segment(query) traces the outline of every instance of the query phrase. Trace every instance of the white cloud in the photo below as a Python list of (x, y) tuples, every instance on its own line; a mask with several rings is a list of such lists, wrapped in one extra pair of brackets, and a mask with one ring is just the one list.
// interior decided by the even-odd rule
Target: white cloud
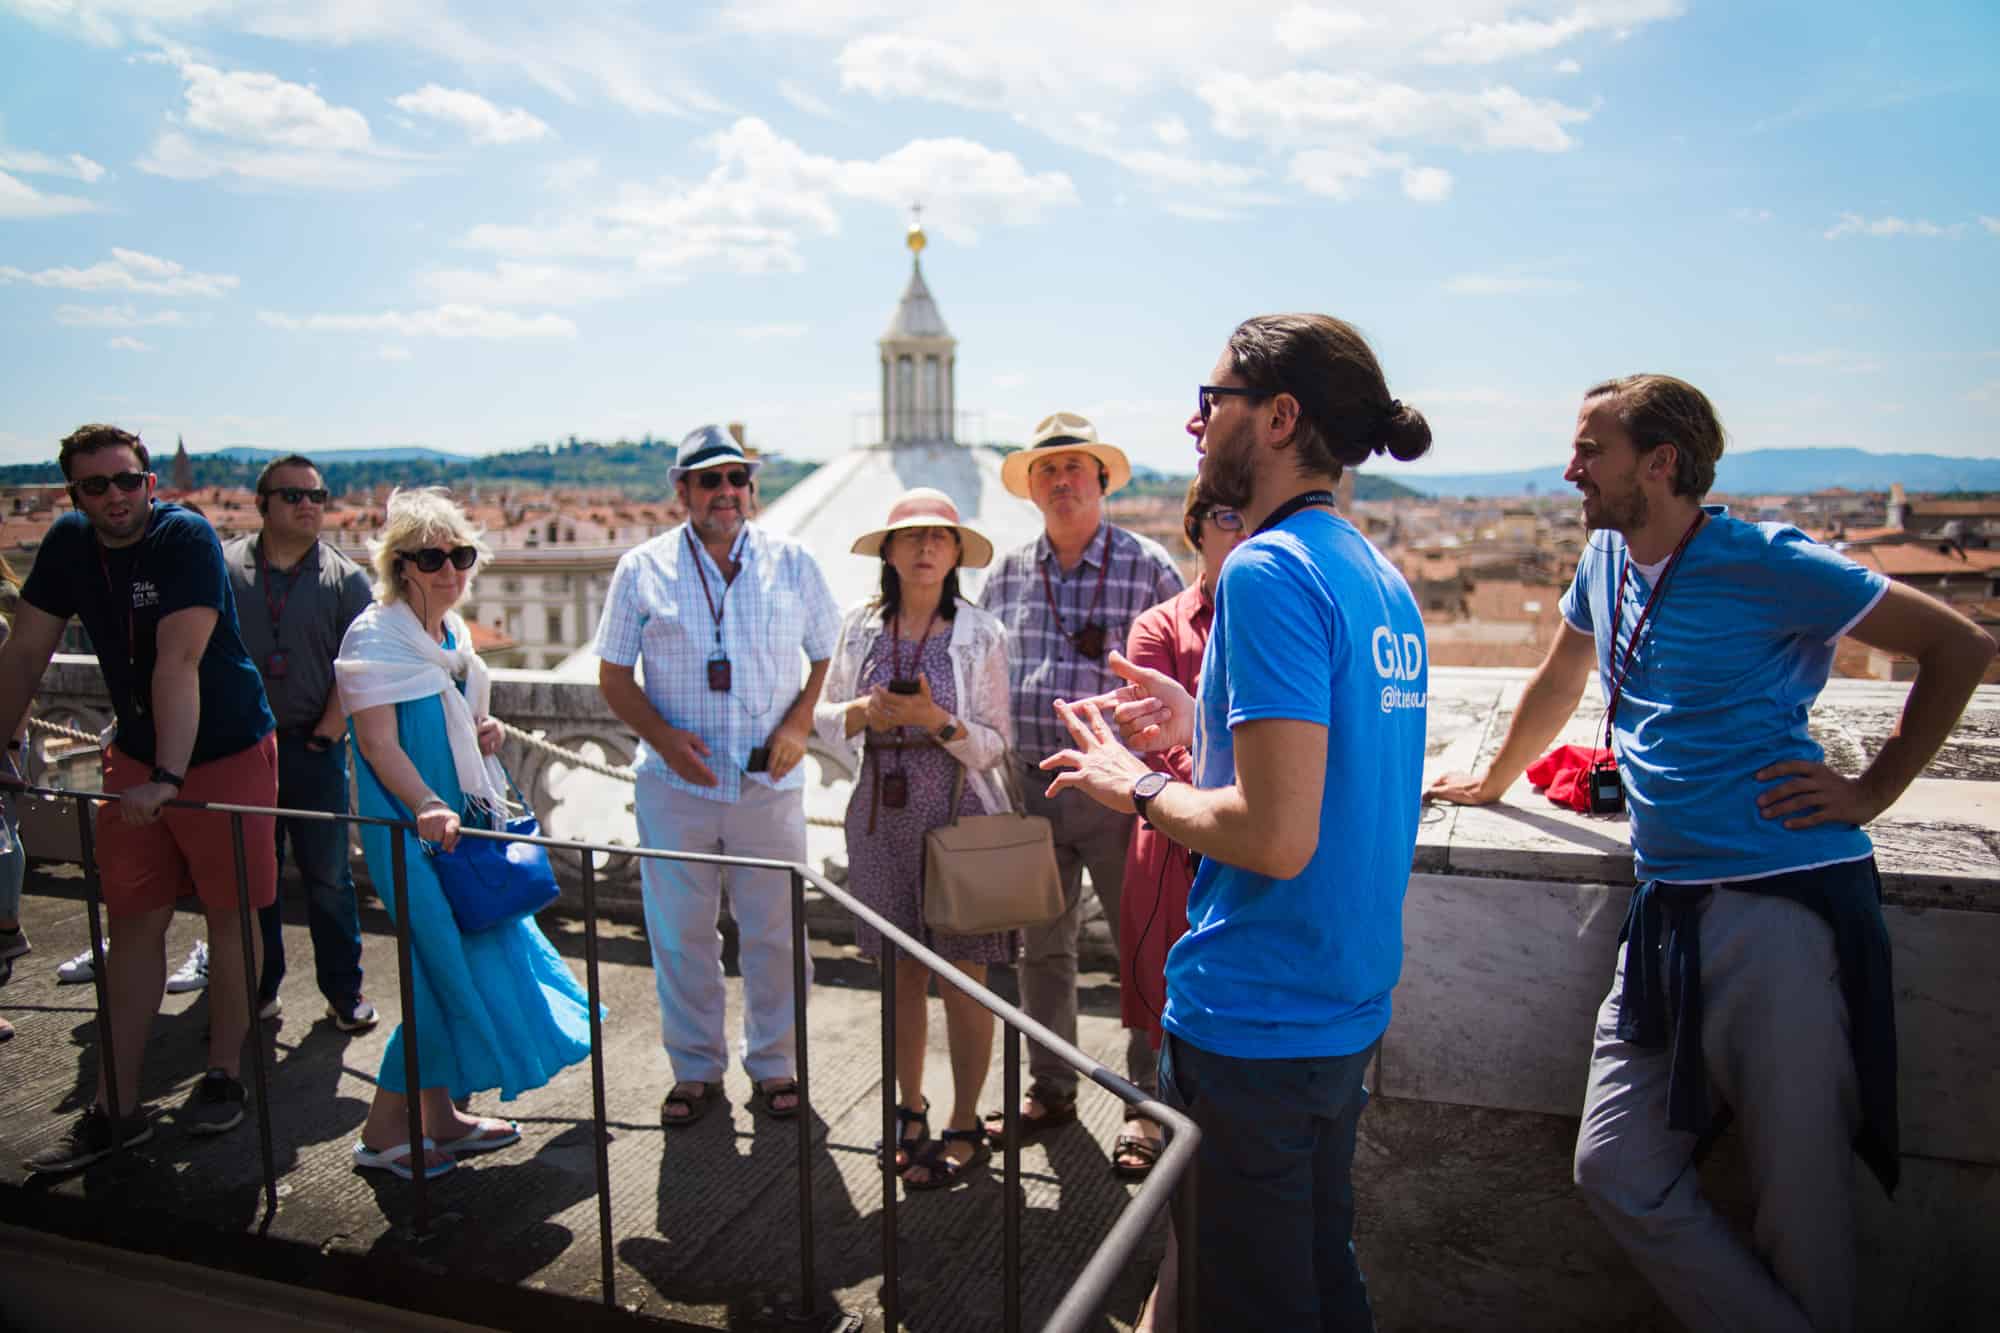
[(0, 170), (0, 219), (16, 220), (62, 216), (95, 210), (97, 206), (89, 200), (75, 196), (45, 193), (5, 172)]
[(838, 119), (837, 114), (832, 106), (803, 86), (795, 81), (787, 79), (779, 82), (777, 86), (780, 94), (788, 103), (812, 116), (823, 119)]
[(399, 362), (412, 360), (412, 353), (407, 347), (396, 344), (383, 344), (376, 350), (379, 358), (386, 361)]
[(1441, 202), (1449, 197), (1454, 182), (1450, 172), (1434, 167), (1410, 167), (1402, 172), (1402, 187), (1406, 196), (1415, 201), (1430, 203)]
[(554, 134), (545, 122), (522, 108), (503, 110), (483, 97), (469, 91), (449, 89), (431, 82), (420, 90), (396, 97), (393, 104), (407, 112), (443, 121), (461, 128), (474, 143), (502, 145), (540, 140)]
[(706, 141), (718, 164), (700, 181), (624, 185), (609, 204), (584, 217), (567, 217), (540, 225), (482, 224), (466, 234), (464, 245), (518, 259), (591, 258), (628, 260), (643, 274), (663, 276), (710, 268), (749, 273), (801, 270), (805, 265), (800, 247), (807, 234), (833, 236), (840, 231), (842, 205), (855, 200), (902, 210), (913, 198), (925, 201), (925, 224), (937, 234), (970, 245), (983, 225), (1026, 225), (1077, 202), (1075, 187), (1064, 173), (1030, 173), (1015, 156), (965, 139), (917, 139), (878, 159), (842, 160), (809, 152), (756, 118), (744, 118)]
[(28, 175), (45, 175), (77, 180), (87, 184), (96, 182), (105, 176), (106, 170), (102, 165), (81, 154), (73, 153), (60, 160), (38, 152), (0, 147), (0, 170)]
[(441, 304), (460, 306), (517, 307), (577, 306), (617, 297), (639, 288), (640, 280), (630, 274), (560, 265), (501, 261), (491, 270), (440, 269), (419, 274), (415, 282)]
[(1990, 234), (2000, 235), (2000, 217), (1981, 215), (1978, 219), (1981, 226)]
[(1739, 221), (1751, 223), (1762, 223), (1771, 221), (1774, 215), (1770, 209), (1741, 207), (1732, 210), (1731, 216)]
[(163, 326), (185, 327), (191, 322), (183, 312), (171, 310), (146, 313), (131, 305), (115, 306), (85, 306), (66, 304), (56, 308), (53, 315), (57, 323), (72, 327), (107, 329), (118, 329)]
[(1337, 11), (1300, 4), (1296, 4), (1276, 15), (1272, 30), (1280, 46), (1296, 55), (1314, 53), (1365, 32), (1374, 25), (1369, 18), (1347, 11)]
[(258, 320), (269, 327), (292, 331), (378, 334), (386, 333), (401, 337), (472, 338), (498, 340), (577, 337), (577, 326), (567, 318), (547, 313), (533, 316), (469, 305), (446, 305), (404, 312), (388, 311), (371, 314), (317, 314), (298, 316), (260, 310)]
[(1591, 5), (1580, 6), (1556, 19), (1505, 18), (1495, 21), (1470, 22), (1444, 33), (1423, 57), (1429, 63), (1444, 65), (1479, 65), (1495, 63), (1550, 50), (1586, 33), (1609, 29), (1619, 33), (1644, 23), (1677, 17), (1684, 11), (1678, 0), (1599, 0)]
[(1575, 146), (1564, 126), (1588, 120), (1590, 111), (1554, 100), (1531, 98), (1508, 86), (1488, 87), (1478, 92), (1430, 91), (1374, 77), (1294, 70), (1270, 79), (1223, 73), (1201, 81), (1196, 93), (1212, 110), (1216, 130), (1231, 138), (1258, 138), (1274, 144), (1294, 144), (1343, 138), (1371, 148), (1377, 141), (1414, 140), (1478, 149), (1523, 149), (1557, 153)]
[(740, 337), (748, 341), (788, 340), (800, 338), (808, 334), (809, 326), (803, 322), (762, 324), (741, 327), (737, 331)]
[(224, 71), (198, 61), (178, 49), (148, 55), (147, 60), (172, 65), (184, 80), (184, 105), (137, 164), (143, 171), (177, 180), (228, 178), (305, 188), (362, 189), (379, 187), (405, 178), (416, 169), (412, 158), (377, 144), (365, 116), (356, 109), (331, 104), (313, 87), (256, 71)]
[(1190, 133), (1185, 123), (1179, 116), (1170, 114), (1155, 120), (1151, 128), (1155, 138), (1161, 143), (1169, 147), (1179, 147), (1184, 145), (1190, 140)]
[(1556, 63), (1554, 68), (1557, 73), (1567, 76), (1573, 76), (1581, 74), (1583, 66), (1578, 61), (1572, 58), (1566, 58)]
[(112, 258), (85, 268), (58, 267), (33, 273), (0, 265), (0, 283), (18, 281), (40, 286), (83, 291), (123, 291), (155, 295), (219, 296), (239, 286), (236, 275), (199, 273), (187, 270), (181, 264), (132, 250), (113, 247)]
[(123, 335), (111, 338), (106, 345), (112, 349), (144, 353), (152, 350), (151, 346), (134, 337)]
[(572, 192), (599, 174), (601, 167), (597, 157), (575, 157), (551, 164), (544, 169), (543, 177), (550, 189), (562, 193)]
[(1955, 237), (1963, 232), (1964, 224), (1940, 225), (1924, 219), (1907, 220), (1896, 215), (1870, 219), (1851, 213), (1843, 213), (1838, 222), (1823, 233), (1824, 238), (1830, 240), (1855, 235), (1879, 238), (1909, 236), (1926, 238)]

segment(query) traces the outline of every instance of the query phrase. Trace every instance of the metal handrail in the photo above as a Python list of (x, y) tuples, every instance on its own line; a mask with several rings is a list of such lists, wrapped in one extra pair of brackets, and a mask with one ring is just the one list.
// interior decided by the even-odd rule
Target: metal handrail
[[(521, 835), (467, 826), (459, 836), (528, 844), (577, 853), (581, 862), (603, 1303), (616, 1307), (602, 1046), (595, 853), (784, 872), (790, 875), (795, 1023), (800, 1107), (810, 1108), (810, 1069), (806, 1003), (805, 887), (808, 883), (882, 935), (884, 1066), (884, 1328), (900, 1327), (894, 1219), (897, 1182), (891, 1145), (896, 1141), (893, 1030), (896, 950), (905, 952), (993, 1014), (1005, 1026), (1005, 1108), (1003, 1258), (1004, 1328), (1020, 1329), (1019, 1056), (1023, 1032), (1069, 1066), (1167, 1130), (1167, 1143), (1152, 1170), (1042, 1327), (1044, 1333), (1073, 1333), (1093, 1318), (1155, 1217), (1171, 1207), (1178, 1255), (1178, 1306), (1181, 1328), (1196, 1329), (1193, 1163), (1201, 1132), (1185, 1114), (1146, 1094), (972, 978), (830, 880), (798, 862)], [(421, 1145), (420, 1064), (414, 1006), (405, 842), (395, 837), (391, 850), (412, 1158), (413, 1236), (429, 1230), (428, 1196)], [(100, 918), (100, 888), (88, 804), (116, 804), (117, 794), (23, 785), (15, 792), (76, 801), (114, 1153), (123, 1151)], [(174, 799), (167, 806), (230, 815), (247, 960), (251, 953), (244, 817), (250, 815), (367, 825), (416, 833), (414, 821), (367, 815)], [(810, 1153), (811, 1116), (797, 1116), (801, 1258), (799, 1318), (811, 1319), (817, 1312)], [(268, 1226), (278, 1201), (262, 1043), (252, 1042)], [(249, 1010), (255, 1023), (257, 976), (246, 966)]]

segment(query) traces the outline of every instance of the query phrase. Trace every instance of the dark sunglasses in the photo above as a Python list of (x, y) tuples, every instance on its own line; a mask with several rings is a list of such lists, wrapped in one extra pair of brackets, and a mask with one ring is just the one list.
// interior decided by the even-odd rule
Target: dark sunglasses
[(1216, 405), (1216, 400), (1223, 397), (1242, 397), (1248, 399), (1269, 397), (1265, 392), (1246, 387), (1198, 385), (1198, 414), (1203, 424), (1208, 422)]
[(149, 474), (128, 471), (107, 476), (101, 475), (89, 477), (72, 483), (72, 490), (93, 498), (103, 497), (114, 483), (120, 491), (128, 493), (135, 492), (143, 487)]
[(330, 492), (327, 488), (277, 487), (260, 492), (267, 497), (275, 496), (282, 499), (285, 504), (298, 505), (302, 500), (309, 499), (316, 505), (325, 505), (329, 498)]
[(751, 474), (747, 469), (735, 468), (725, 471), (718, 469), (703, 470), (694, 474), (701, 489), (711, 491), (719, 488), (726, 479), (731, 488), (742, 489), (749, 485)]
[(411, 562), (423, 573), (434, 573), (440, 570), (448, 559), (456, 570), (463, 571), (472, 568), (478, 558), (478, 549), (469, 545), (458, 545), (447, 551), (441, 548), (429, 547), (414, 551), (398, 552), (400, 557)]

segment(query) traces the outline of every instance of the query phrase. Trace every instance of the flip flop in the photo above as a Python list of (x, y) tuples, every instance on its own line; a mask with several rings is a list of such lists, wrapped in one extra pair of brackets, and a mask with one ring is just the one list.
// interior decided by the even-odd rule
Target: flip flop
[[(409, 1143), (404, 1143), (379, 1151), (369, 1149), (358, 1139), (353, 1146), (353, 1161), (356, 1170), (385, 1170), (405, 1180), (413, 1179), (413, 1174), (409, 1163), (412, 1153)], [(449, 1160), (425, 1168), (425, 1179), (434, 1179), (453, 1170), (456, 1162)], [(427, 1154), (438, 1147), (430, 1138), (424, 1138), (422, 1148)]]
[[(753, 1086), (752, 1104), (761, 1103), (766, 1114), (776, 1119), (788, 1119), (797, 1115), (802, 1102), (799, 1096), (799, 1086), (796, 1079), (787, 1078), (773, 1081), (775, 1085), (767, 1088), (760, 1083)], [(790, 1108), (775, 1107), (774, 1098), (787, 1095), (794, 1099)]]
[(506, 1148), (520, 1141), (521, 1137), (517, 1122), (482, 1119), (477, 1128), (462, 1136), (437, 1143), (437, 1149), (456, 1158)]
[[(697, 1095), (690, 1096), (677, 1090), (670, 1090), (663, 1100), (661, 1110), (662, 1125), (670, 1129), (686, 1128), (702, 1118), (717, 1099), (720, 1083), (688, 1081), (692, 1085), (700, 1087), (702, 1091)], [(687, 1108), (686, 1115), (671, 1117), (666, 1114), (666, 1108), (670, 1105), (679, 1105)]]

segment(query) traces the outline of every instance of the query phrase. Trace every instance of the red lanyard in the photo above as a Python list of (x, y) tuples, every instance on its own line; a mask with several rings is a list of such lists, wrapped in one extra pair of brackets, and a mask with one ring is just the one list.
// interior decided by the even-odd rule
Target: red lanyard
[[(127, 621), (128, 670), (136, 677), (136, 623), (132, 605), (133, 596), (132, 580), (128, 579), (123, 600)], [(96, 543), (96, 551), (107, 589), (107, 595), (115, 606), (119, 601), (118, 590), (113, 582), (106, 550), (100, 541)]]
[[(901, 645), (903, 641), (900, 631), (900, 614), (899, 612), (892, 627), (892, 679), (905, 679), (901, 664)], [(934, 609), (926, 626), (925, 631), (916, 649), (911, 671), (921, 671), (925, 649), (936, 624), (938, 612)]]
[[(1605, 749), (1612, 748), (1613, 725), (1624, 685), (1629, 678), (1640, 637), (1673, 572), (1696, 531), (1701, 527), (1707, 516), (1705, 511), (1699, 511), (1669, 558), (1646, 601), (1628, 644), (1621, 664), (1611, 677), (1611, 686), (1605, 714)], [(1621, 563), (1617, 592), (1612, 605), (1611, 652), (1616, 655), (1616, 640), (1622, 614), (1622, 600), (1631, 563), (1629, 547)]]
[[(1112, 533), (1107, 522), (1099, 575), (1093, 601), (1084, 621), (1086, 626), (1092, 622), (1103, 600), (1109, 568)], [(1048, 571), (1048, 563), (1045, 559), (1039, 565), (1046, 598), (1060, 637), (1067, 639), (1071, 636), (1064, 626)]]
[(684, 529), (691, 557), (694, 561), (701, 584), (715, 627), (717, 646), (722, 644), (722, 627), (726, 606), (726, 597), (731, 585), (725, 580), (720, 603), (711, 593), (702, 563), (702, 552), (693, 539), (691, 531)]
[(274, 599), (273, 594), (275, 582), (272, 566), (268, 563), (260, 536), (256, 545), (259, 578), (270, 622), (274, 651), (277, 647), (282, 617), (291, 591), (296, 589), (300, 577), (304, 574), (306, 559), (311, 558), (317, 564), (317, 544), (288, 571), (282, 571), (290, 580), (283, 593)]

